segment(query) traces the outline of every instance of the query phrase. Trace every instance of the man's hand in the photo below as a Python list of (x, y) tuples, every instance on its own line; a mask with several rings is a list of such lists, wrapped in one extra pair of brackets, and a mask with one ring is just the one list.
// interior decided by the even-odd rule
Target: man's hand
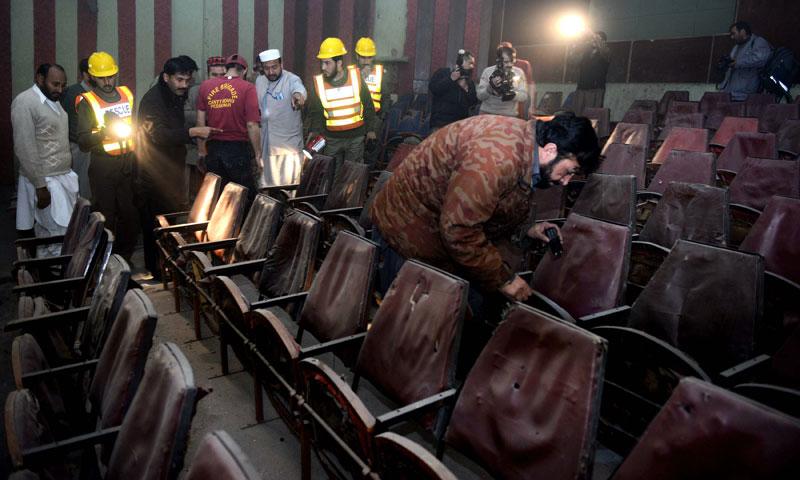
[(563, 242), (561, 235), (561, 231), (557, 225), (547, 222), (541, 222), (536, 224), (528, 230), (527, 235), (532, 238), (539, 239), (545, 243), (549, 243), (549, 239), (544, 233), (545, 229), (552, 227), (556, 228), (559, 238)]
[(37, 201), (36, 206), (39, 209), (43, 209), (49, 206), (51, 202), (51, 196), (49, 191), (46, 187), (36, 188), (36, 197)]
[(366, 136), (366, 140), (367, 142), (376, 141), (376, 136), (375, 132), (367, 132)]
[(262, 158), (260, 154), (257, 154), (254, 159), (253, 170), (253, 175), (257, 177), (262, 173), (263, 169), (263, 162)]
[(501, 86), (502, 82), (502, 78), (498, 75), (490, 78), (490, 82), (493, 88), (497, 89)]
[(222, 133), (224, 130), (217, 128), (204, 126), (202, 127), (193, 127), (189, 129), (189, 136), (193, 138), (198, 138), (207, 139), (215, 133)]
[(451, 73), (450, 76), (451, 80), (455, 82), (461, 78), (461, 71), (460, 67), (456, 67)]
[(515, 274), (511, 282), (511, 283), (505, 285), (499, 289), (500, 292), (512, 301), (524, 301), (528, 299), (532, 293), (532, 290), (525, 280)]
[(298, 92), (297, 92), (292, 95), (292, 107), (295, 111), (303, 107), (305, 103), (305, 100), (302, 95)]

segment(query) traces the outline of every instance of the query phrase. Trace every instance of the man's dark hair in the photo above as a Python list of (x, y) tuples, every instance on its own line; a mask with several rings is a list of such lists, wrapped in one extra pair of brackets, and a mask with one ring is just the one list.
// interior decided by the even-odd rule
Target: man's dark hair
[(747, 34), (748, 36), (751, 35), (751, 28), (748, 22), (739, 22), (733, 23), (729, 28), (729, 30), (735, 27), (738, 31), (744, 30)]
[(226, 70), (231, 70), (229, 69), (235, 68), (239, 74), (242, 74), (246, 69), (247, 68), (238, 63), (232, 63), (234, 62), (230, 63), (227, 63), (225, 66)]
[(583, 174), (593, 173), (599, 166), (601, 161), (599, 156), (600, 150), (596, 133), (589, 119), (575, 116), (572, 112), (556, 115), (551, 121), (536, 121), (536, 143), (542, 147), (549, 143), (554, 143), (557, 147), (558, 152), (555, 161), (565, 157), (575, 157), (579, 164)]
[(183, 57), (173, 57), (166, 61), (163, 67), (163, 73), (166, 73), (168, 75), (182, 74), (186, 74), (191, 75), (193, 72), (190, 65), (181, 58)]
[(66, 73), (63, 67), (57, 64), (52, 64), (44, 63), (39, 66), (36, 71), (36, 75), (41, 75), (45, 78), (47, 78), (48, 73), (51, 68), (55, 68), (65, 73)]
[(603, 41), (607, 41), (607, 36), (605, 32), (601, 31), (597, 31), (596, 33)]
[(80, 59), (79, 66), (79, 70), (81, 74), (86, 73), (88, 74), (89, 68), (89, 61), (88, 57), (81, 60)]
[(177, 57), (180, 61), (184, 63), (187, 70), (182, 71), (179, 73), (189, 73), (191, 74), (199, 70), (199, 68), (195, 61), (190, 57), (186, 55), (181, 55)]
[(504, 46), (497, 49), (496, 54), (497, 58), (500, 59), (504, 54), (508, 56), (510, 58), (514, 58), (515, 55), (516, 57), (516, 48)]
[(331, 57), (331, 60), (335, 63), (341, 60), (342, 61), (343, 61), (343, 57), (342, 55), (338, 55), (338, 56)]

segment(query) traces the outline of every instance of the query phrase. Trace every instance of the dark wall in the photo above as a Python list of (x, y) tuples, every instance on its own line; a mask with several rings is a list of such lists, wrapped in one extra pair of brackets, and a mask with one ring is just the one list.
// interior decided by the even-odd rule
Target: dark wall
[[(727, 34), (712, 36), (706, 36), (610, 42), (611, 60), (608, 77), (608, 82), (655, 83), (667, 82), (682, 83), (715, 83), (722, 79), (714, 67), (721, 55), (730, 52), (733, 45)], [(577, 70), (565, 60), (565, 43), (556, 43), (559, 39), (552, 30), (553, 19), (570, 8), (587, 13), (589, 1), (575, 1), (567, 2), (545, 1), (505, 0), (503, 11), (494, 15), (491, 39), (511, 41), (517, 48), (519, 57), (530, 60), (536, 82), (576, 82)], [(753, 32), (766, 38), (774, 47), (787, 46), (800, 58), (800, 38), (797, 34), (797, 26), (800, 19), (800, 0), (739, 0), (737, 19), (750, 23)]]

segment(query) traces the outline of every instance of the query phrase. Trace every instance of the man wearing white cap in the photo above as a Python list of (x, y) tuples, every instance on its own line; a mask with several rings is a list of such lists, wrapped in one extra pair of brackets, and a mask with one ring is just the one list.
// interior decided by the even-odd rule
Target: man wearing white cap
[(283, 70), (280, 52), (276, 49), (269, 49), (258, 54), (264, 73), (257, 78), (256, 85), (261, 113), (262, 149), (266, 161), (259, 183), (260, 187), (289, 184), (299, 181), (301, 166), (301, 153), (303, 146), (301, 110), (307, 98), (307, 92), (300, 78), (292, 73)]

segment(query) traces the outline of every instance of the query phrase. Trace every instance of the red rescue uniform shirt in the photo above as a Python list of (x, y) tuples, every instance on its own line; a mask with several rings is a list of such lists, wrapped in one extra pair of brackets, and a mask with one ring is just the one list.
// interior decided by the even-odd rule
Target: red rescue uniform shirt
[(206, 125), (211, 127), (220, 128), (224, 132), (214, 134), (213, 140), (228, 141), (248, 141), (247, 122), (260, 122), (260, 117), (256, 87), (251, 83), (239, 77), (222, 76), (204, 81), (199, 88), (197, 103), (197, 109), (206, 112)]

